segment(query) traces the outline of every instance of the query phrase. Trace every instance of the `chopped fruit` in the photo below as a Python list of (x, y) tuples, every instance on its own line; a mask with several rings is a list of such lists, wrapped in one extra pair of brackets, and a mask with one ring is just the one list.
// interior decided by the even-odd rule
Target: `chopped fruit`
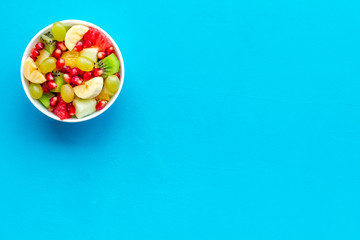
[(38, 57), (40, 54), (39, 50), (38, 50), (35, 48), (34, 47), (31, 51), (31, 55), (34, 57)]
[(39, 65), (46, 59), (50, 57), (50, 53), (47, 50), (43, 49), (44, 50), (40, 50), (40, 54), (37, 59), (36, 62), (37, 66), (41, 66)]
[(76, 43), (82, 39), (84, 34), (89, 30), (89, 28), (85, 26), (81, 25), (73, 25), (67, 32), (65, 38), (65, 44), (67, 48), (71, 51), (75, 47)]
[(56, 88), (57, 86), (57, 84), (53, 81), (48, 81), (47, 84), (46, 83), (48, 89), (51, 90)]
[(55, 78), (54, 77), (52, 74), (52, 72), (51, 74), (50, 72), (45, 75), (46, 80), (50, 81), (54, 81)]
[(73, 104), (72, 103), (68, 103), (67, 108), (67, 110), (70, 116), (74, 116), (76, 111), (76, 110)]
[(58, 97), (55, 96), (51, 98), (50, 101), (50, 107), (55, 107), (56, 106), (58, 101)]
[(74, 47), (73, 50), (77, 51), (78, 52), (82, 51), (83, 47), (83, 43), (80, 41), (78, 41)]
[(63, 100), (59, 94), (58, 98), (58, 102), (56, 106), (55, 106), (53, 111), (55, 115), (59, 117), (62, 120), (70, 118), (70, 116), (67, 110), (67, 103), (64, 101)]
[(80, 69), (79, 72), (78, 76), (83, 77), (83, 75), (85, 72), (84, 71)]
[(56, 47), (62, 50), (62, 51), (66, 51), (67, 49), (64, 42), (57, 42), (56, 45)]
[(51, 93), (45, 93), (44, 91), (44, 93), (40, 99), (38, 100), (46, 107), (44, 108), (49, 109), (50, 107), (50, 99), (55, 95)]
[(107, 54), (103, 51), (99, 52), (98, 51), (97, 57), (98, 55), (98, 59), (103, 59), (106, 55)]
[(56, 41), (51, 33), (52, 32), (48, 32), (46, 33), (42, 35), (41, 34), (40, 41), (45, 44), (45, 49), (51, 54), (52, 54), (56, 47)]
[(65, 37), (67, 31), (64, 25), (60, 22), (55, 22), (52, 27), (52, 32), (55, 40), (60, 41), (64, 41)]
[(53, 55), (54, 57), (58, 59), (59, 58), (61, 57), (62, 53), (61, 49), (59, 48), (58, 48), (54, 50)]
[(41, 50), (43, 50), (45, 46), (44, 43), (40, 42), (38, 42), (35, 46), (36, 49), (40, 51)]
[(69, 73), (71, 69), (69, 66), (65, 66), (62, 68), (62, 72), (65, 73)]
[(90, 80), (92, 77), (92, 72), (91, 71), (89, 72), (85, 72), (83, 75), (84, 80)]
[(69, 84), (71, 81), (71, 77), (68, 73), (64, 73), (63, 76), (64, 81)]
[(105, 51), (106, 55), (107, 56), (114, 52), (114, 48), (112, 47), (110, 47)]
[(59, 92), (61, 91), (61, 87), (65, 84), (66, 84), (65, 79), (64, 81), (63, 74), (61, 72), (57, 71), (55, 72), (53, 73), (55, 74), (53, 74), (55, 78), (54, 81), (55, 82), (57, 86), (56, 88), (51, 90), (51, 92)]
[(94, 77), (98, 77), (102, 75), (104, 72), (105, 71), (99, 68), (95, 69), (94, 68), (93, 75)]
[(114, 74), (118, 72), (120, 67), (120, 63), (118, 59), (114, 53), (111, 54), (98, 62), (96, 67), (98, 67), (104, 70), (104, 77)]
[(115, 94), (117, 90), (118, 90), (120, 86), (120, 82), (119, 78), (115, 75), (110, 75), (112, 76), (107, 77), (105, 81), (105, 85), (107, 89), (108, 90), (112, 93), (114, 93)]
[(50, 57), (46, 59), (40, 64), (39, 68), (42, 73), (46, 73), (51, 72), (56, 68), (56, 59), (54, 57)]
[(85, 40), (84, 47), (85, 48), (89, 48), (93, 45), (92, 41), (88, 40)]
[(101, 110), (106, 106), (107, 102), (108, 101), (98, 101), (96, 105), (96, 110), (99, 111)]
[(81, 51), (80, 56), (86, 57), (94, 63), (97, 62), (97, 58), (98, 48), (86, 48)]
[(65, 60), (63, 58), (59, 58), (56, 63), (56, 68), (58, 69), (62, 69), (63, 68), (65, 64)]
[(73, 76), (71, 79), (71, 83), (75, 85), (81, 85), (83, 81), (82, 80), (81, 78), (77, 76)]
[(97, 103), (95, 99), (85, 99), (75, 98), (73, 102), (74, 105), (76, 110), (75, 115), (79, 119), (91, 114), (95, 112), (96, 110), (95, 105), (96, 107), (96, 103)]
[(79, 56), (76, 60), (76, 66), (81, 70), (85, 71), (89, 71), (93, 70), (94, 66), (94, 62), (93, 62), (89, 59), (88, 58), (83, 56)]
[(79, 69), (75, 67), (76, 68), (72, 68), (69, 72), (69, 73), (71, 77), (79, 75)]
[(61, 96), (65, 102), (69, 103), (73, 101), (74, 97), (74, 91), (71, 85), (70, 84), (66, 84), (61, 87)]
[(42, 84), (42, 89), (44, 93), (48, 93), (50, 91), (47, 87), (47, 84), (45, 83)]
[(30, 83), (29, 88), (29, 92), (32, 98), (34, 99), (38, 99), (43, 96), (43, 91), (41, 85), (32, 83)]
[(30, 56), (31, 60), (32, 58), (34, 62), (38, 59), (37, 58), (33, 56)]
[(76, 66), (75, 61), (76, 63), (76, 59), (80, 54), (81, 53), (74, 51), (68, 51), (64, 53), (63, 52), (62, 58), (66, 59), (65, 60), (65, 65), (70, 67), (74, 67)]
[(115, 74), (120, 80), (120, 75), (119, 72)]
[(103, 78), (101, 77), (96, 77), (92, 79), (88, 81), (87, 81), (82, 85), (74, 87), (74, 91), (77, 97), (84, 99), (87, 99), (94, 98), (99, 95), (103, 87)]
[(105, 93), (104, 88), (100, 93), (96, 98), (96, 99), (100, 101), (101, 100), (109, 101), (110, 99), (110, 98), (109, 94)]
[(33, 60), (33, 59), (29, 57), (26, 60), (23, 67), (23, 73), (26, 79), (34, 83), (40, 84), (46, 81), (46, 80), (43, 74), (38, 70), (37, 66)]
[(84, 36), (84, 41), (88, 40), (92, 42), (92, 46), (98, 47), (99, 49), (99, 51), (104, 51), (112, 45), (110, 39), (101, 31), (95, 28), (91, 27), (89, 29)]

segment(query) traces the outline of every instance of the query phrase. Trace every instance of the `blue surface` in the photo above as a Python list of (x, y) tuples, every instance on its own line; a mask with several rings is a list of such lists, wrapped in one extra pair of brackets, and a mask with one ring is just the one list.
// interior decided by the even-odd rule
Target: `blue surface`
[[(360, 239), (360, 173), (360, 22), (358, 1), (227, 1), (195, 1), (186, 0), (173, 3), (166, 1), (118, 1), (105, 5), (97, 1), (52, 3), (48, 4), (23, 1), (1, 3), (0, 15), (2, 35), (2, 87), (0, 185), (0, 239), (78, 239), (188, 239)], [(105, 29), (117, 41), (125, 60), (126, 76), (122, 92), (114, 105), (102, 116), (82, 124), (64, 124), (46, 117), (31, 105), (22, 88), (19, 76), (19, 66), (24, 49), (32, 36), (45, 26), (56, 20), (79, 19), (92, 22)]]

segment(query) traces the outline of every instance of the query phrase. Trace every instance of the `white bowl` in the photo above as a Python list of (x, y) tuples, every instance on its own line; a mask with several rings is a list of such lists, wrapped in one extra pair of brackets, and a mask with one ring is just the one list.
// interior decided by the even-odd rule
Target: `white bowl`
[(63, 20), (62, 23), (66, 25), (74, 25), (79, 24), (96, 28), (102, 31), (111, 41), (114, 47), (120, 63), (120, 86), (118, 90), (115, 95), (114, 95), (103, 109), (80, 119), (74, 118), (67, 119), (61, 120), (53, 113), (49, 111), (37, 100), (33, 99), (30, 95), (28, 87), (29, 83), (25, 78), (23, 74), (23, 66), (25, 61), (30, 55), (31, 50), (34, 48), (36, 43), (39, 42), (40, 36), (44, 33), (52, 29), (52, 24), (46, 27), (37, 33), (32, 39), (27, 46), (25, 50), (22, 58), (20, 74), (21, 74), (21, 79), (24, 90), (27, 96), (34, 106), (40, 111), (47, 116), (53, 119), (63, 122), (70, 122), (70, 123), (86, 121), (96, 117), (103, 113), (114, 103), (118, 96), (122, 88), (124, 79), (125, 71), (123, 59), (120, 51), (116, 43), (109, 34), (99, 27), (91, 23), (85, 21), (77, 20)]

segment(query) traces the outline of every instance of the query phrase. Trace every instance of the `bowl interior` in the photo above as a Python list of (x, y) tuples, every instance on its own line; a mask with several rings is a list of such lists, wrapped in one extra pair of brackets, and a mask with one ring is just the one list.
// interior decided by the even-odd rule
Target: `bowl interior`
[(21, 67), (21, 78), (23, 87), (26, 94), (29, 99), (36, 108), (44, 114), (49, 117), (56, 120), (63, 122), (80, 122), (88, 120), (94, 118), (99, 115), (106, 111), (114, 102), (117, 98), (122, 88), (124, 77), (125, 71), (123, 59), (120, 50), (115, 42), (108, 33), (99, 27), (91, 23), (85, 21), (77, 20), (63, 20), (62, 23), (66, 25), (73, 25), (80, 24), (93, 27), (103, 31), (106, 36), (110, 39), (115, 49), (115, 51), (119, 59), (120, 65), (120, 86), (118, 90), (114, 96), (110, 100), (106, 106), (101, 110), (80, 119), (74, 118), (66, 119), (61, 121), (54, 113), (50, 112), (37, 100), (33, 99), (30, 95), (28, 88), (29, 83), (25, 78), (23, 74), (23, 66), (25, 61), (30, 55), (31, 50), (39, 40), (41, 35), (46, 32), (51, 30), (52, 24), (51, 24), (40, 31), (34, 36), (27, 46), (22, 58)]

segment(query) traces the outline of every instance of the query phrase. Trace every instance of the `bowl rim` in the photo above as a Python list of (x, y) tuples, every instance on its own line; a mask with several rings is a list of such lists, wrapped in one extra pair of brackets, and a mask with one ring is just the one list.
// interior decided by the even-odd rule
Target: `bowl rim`
[(47, 31), (51, 28), (53, 24), (48, 25), (38, 32), (30, 41), (25, 49), (23, 54), (20, 68), (20, 72), (22, 84), (24, 90), (28, 98), (33, 105), (41, 112), (52, 119), (62, 122), (70, 123), (83, 122), (95, 118), (103, 113), (114, 103), (118, 96), (121, 91), (123, 85), (125, 73), (125, 68), (123, 58), (120, 50), (116, 43), (110, 35), (104, 30), (98, 26), (92, 23), (86, 21), (73, 19), (68, 19), (70, 20), (66, 20), (58, 21), (64, 24), (75, 25), (79, 24), (88, 26), (96, 28), (102, 31), (110, 40), (115, 49), (117, 55), (119, 59), (120, 65), (120, 73), (121, 71), (120, 80), (120, 86), (118, 90), (114, 96), (112, 96), (110, 100), (102, 110), (93, 113), (80, 119), (76, 118), (71, 118), (62, 120), (57, 116), (53, 113), (49, 111), (37, 100), (33, 99), (30, 95), (28, 88), (28, 83), (23, 74), (23, 66), (25, 61), (29, 56), (31, 50), (35, 45), (39, 41), (40, 35)]

